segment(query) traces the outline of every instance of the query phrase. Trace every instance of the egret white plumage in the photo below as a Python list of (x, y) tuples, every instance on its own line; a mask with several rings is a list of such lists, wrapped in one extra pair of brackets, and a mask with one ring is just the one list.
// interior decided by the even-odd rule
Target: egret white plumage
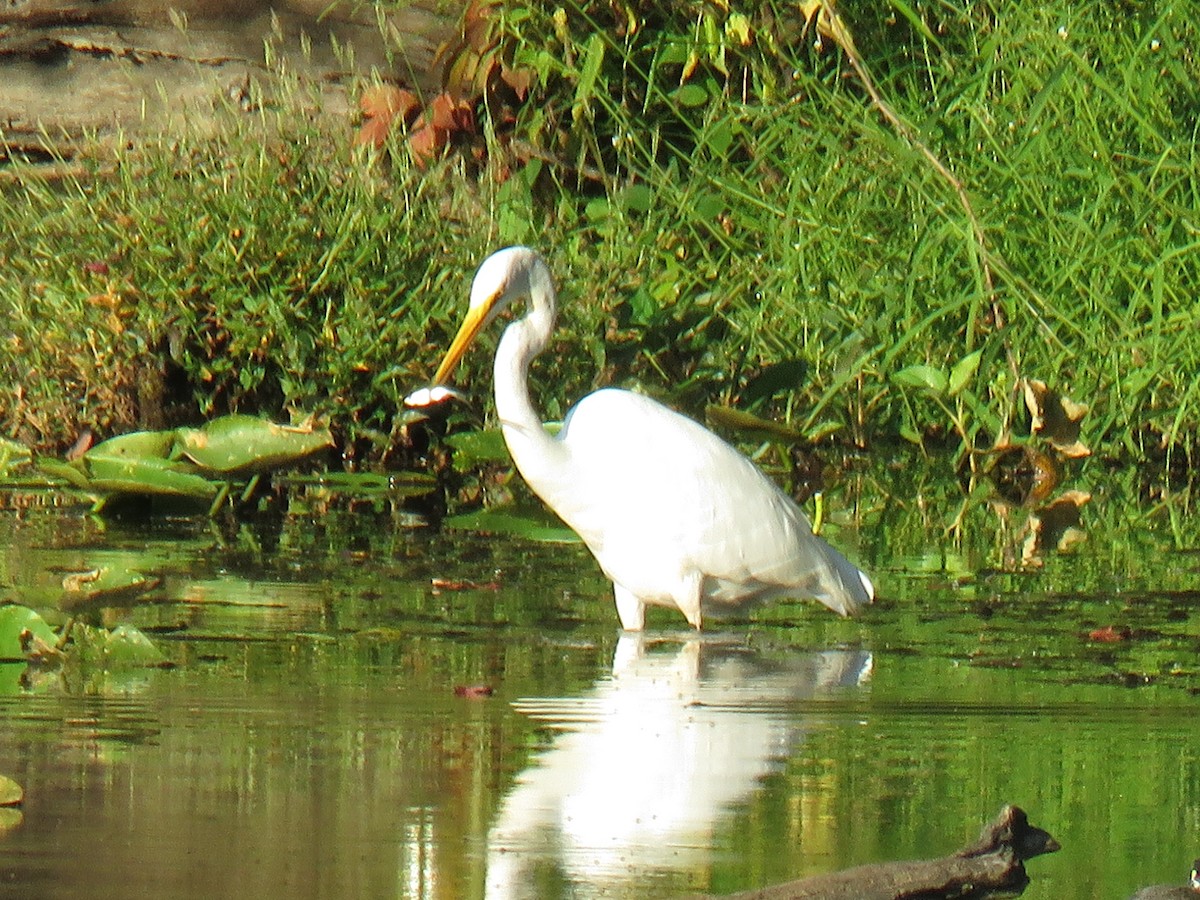
[(444, 383), (479, 332), (510, 304), (525, 299), (529, 311), (505, 329), (493, 361), (495, 401), (502, 432), (516, 467), (533, 491), (582, 538), (613, 585), (619, 618), (625, 630), (642, 630), (646, 605), (677, 607), (697, 630), (706, 614), (745, 606), (783, 596), (815, 598), (844, 616), (871, 602), (875, 591), (868, 577), (813, 532), (805, 513), (746, 457), (704, 427), (648, 397), (608, 387), (587, 395), (570, 410), (557, 437), (547, 434), (530, 398), (527, 379), (530, 362), (546, 347), (556, 320), (556, 295), (549, 269), (537, 251), (520, 246), (500, 250), (483, 261), (474, 278), (466, 317), (433, 378), (436, 386)]

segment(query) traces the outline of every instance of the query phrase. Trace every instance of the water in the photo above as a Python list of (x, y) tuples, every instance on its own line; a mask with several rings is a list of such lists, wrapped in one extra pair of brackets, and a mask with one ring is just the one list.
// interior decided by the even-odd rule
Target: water
[(162, 580), (145, 597), (71, 605), (97, 624), (133, 623), (147, 631), (175, 667), (109, 672), (91, 666), (29, 671), (23, 664), (0, 665), (0, 770), (26, 789), (20, 824), (0, 833), (0, 897), (668, 897), (690, 892), (731, 892), (867, 862), (943, 855), (969, 842), (1004, 803), (1017, 803), (1064, 848), (1029, 862), (1030, 898), (1126, 897), (1144, 883), (1183, 880), (1200, 844), (1200, 745), (1194, 738), (1198, 674), (1193, 539), (1186, 495), (1147, 507), (1136, 489), (1097, 472), (1098, 498), (1082, 512), (1083, 543), (1029, 554), (1026, 513), (978, 503), (960, 517), (953, 486), (862, 493), (863, 527), (830, 534), (871, 567), (883, 597), (863, 620), (845, 623), (812, 604), (787, 604), (696, 637), (664, 613), (643, 639), (620, 635), (606, 584), (581, 548), (419, 528), (397, 508), (326, 508), (295, 501), (284, 513), (241, 524), (192, 519), (91, 519), (76, 509), (23, 509), (0, 514), (2, 594), (62, 621), (64, 575), (101, 566), (133, 566)]

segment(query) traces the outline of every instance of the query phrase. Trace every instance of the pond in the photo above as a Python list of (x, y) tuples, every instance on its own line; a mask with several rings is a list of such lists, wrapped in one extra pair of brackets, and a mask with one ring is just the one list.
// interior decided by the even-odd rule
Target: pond
[(0, 834), (0, 897), (662, 897), (741, 890), (869, 862), (944, 855), (970, 842), (1005, 803), (1016, 803), (1063, 845), (1059, 852), (1030, 861), (1028, 898), (1125, 897), (1147, 882), (1182, 882), (1200, 847), (1200, 747), (1194, 723), (1200, 679), (1196, 599), (1197, 538), (1188, 491), (1150, 490), (1138, 474), (1082, 465), (1073, 485), (1093, 495), (1065, 525), (1049, 513), (1007, 506), (907, 462), (855, 474), (829, 497), (829, 537), (875, 577), (881, 598), (860, 620), (842, 621), (814, 603), (786, 603), (696, 635), (662, 610), (643, 637), (620, 634), (607, 583), (581, 546), (430, 527), (400, 499), (356, 503), (296, 489), (267, 512), (240, 519), (106, 514), (10, 495), (0, 516), (2, 598), (34, 607), (55, 625), (65, 620), (64, 578), (102, 567), (136, 568), (158, 582), (142, 595), (71, 605), (74, 615), (98, 625), (135, 624), (171, 662), (156, 668), (0, 665), (0, 771), (25, 787), (25, 806)]

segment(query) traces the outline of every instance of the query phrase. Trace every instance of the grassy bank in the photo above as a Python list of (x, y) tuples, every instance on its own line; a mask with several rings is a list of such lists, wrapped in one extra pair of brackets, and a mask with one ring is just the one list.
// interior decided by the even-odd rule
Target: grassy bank
[[(353, 147), (354, 124), (302, 115), (304, 87), (283, 78), (253, 113), (224, 109), (220, 139), (173, 136), (93, 159), (95, 175), (48, 183), (17, 169), (0, 194), (0, 432), (40, 448), (60, 448), (85, 426), (102, 436), (141, 426), (160, 427), (232, 410), (280, 415), (293, 408), (328, 414), (343, 446), (360, 459), (381, 459), (404, 440), (395, 419), (401, 397), (428, 376), (459, 318), (473, 267), (490, 249), (520, 240), (544, 249), (558, 275), (563, 299), (562, 334), (537, 369), (548, 419), (597, 384), (637, 384), (694, 414), (716, 401), (789, 421), (808, 434), (865, 446), (902, 439), (989, 445), (1000, 432), (1029, 430), (1018, 382), (1031, 377), (1090, 405), (1082, 437), (1098, 453), (1137, 460), (1192, 448), (1200, 415), (1196, 384), (1200, 168), (1195, 141), (1198, 27), (1180, 8), (1065, 3), (919, 6), (853, 3), (839, 9), (854, 44), (824, 38), (791, 7), (725, 11), (683, 3), (668, 13), (634, 6), (618, 28), (588, 3), (561, 13), (509, 6), (473, 53), (529, 78), (504, 104), (478, 84), (477, 123), (439, 163), (416, 165), (399, 130), (381, 153)], [(482, 390), (489, 358), (472, 357), (460, 378)], [(943, 376), (966, 358), (979, 369), (951, 387)]]

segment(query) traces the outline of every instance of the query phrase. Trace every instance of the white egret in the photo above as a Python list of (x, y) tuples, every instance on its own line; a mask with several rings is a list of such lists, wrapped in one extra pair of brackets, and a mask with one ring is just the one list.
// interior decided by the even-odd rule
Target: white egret
[(556, 322), (556, 296), (549, 268), (536, 251), (520, 246), (499, 250), (483, 262), (474, 278), (466, 318), (435, 374), (434, 384), (442, 386), (479, 332), (514, 301), (527, 300), (529, 311), (505, 329), (493, 362), (495, 401), (502, 432), (516, 467), (533, 491), (581, 537), (613, 584), (621, 626), (634, 632), (643, 629), (646, 605), (676, 607), (697, 630), (704, 616), (784, 596), (813, 597), (844, 616), (873, 600), (871, 580), (813, 532), (805, 513), (746, 457), (704, 427), (649, 398), (625, 390), (606, 388), (587, 395), (569, 412), (557, 437), (549, 436), (534, 408), (527, 385), (528, 365), (545, 348)]

